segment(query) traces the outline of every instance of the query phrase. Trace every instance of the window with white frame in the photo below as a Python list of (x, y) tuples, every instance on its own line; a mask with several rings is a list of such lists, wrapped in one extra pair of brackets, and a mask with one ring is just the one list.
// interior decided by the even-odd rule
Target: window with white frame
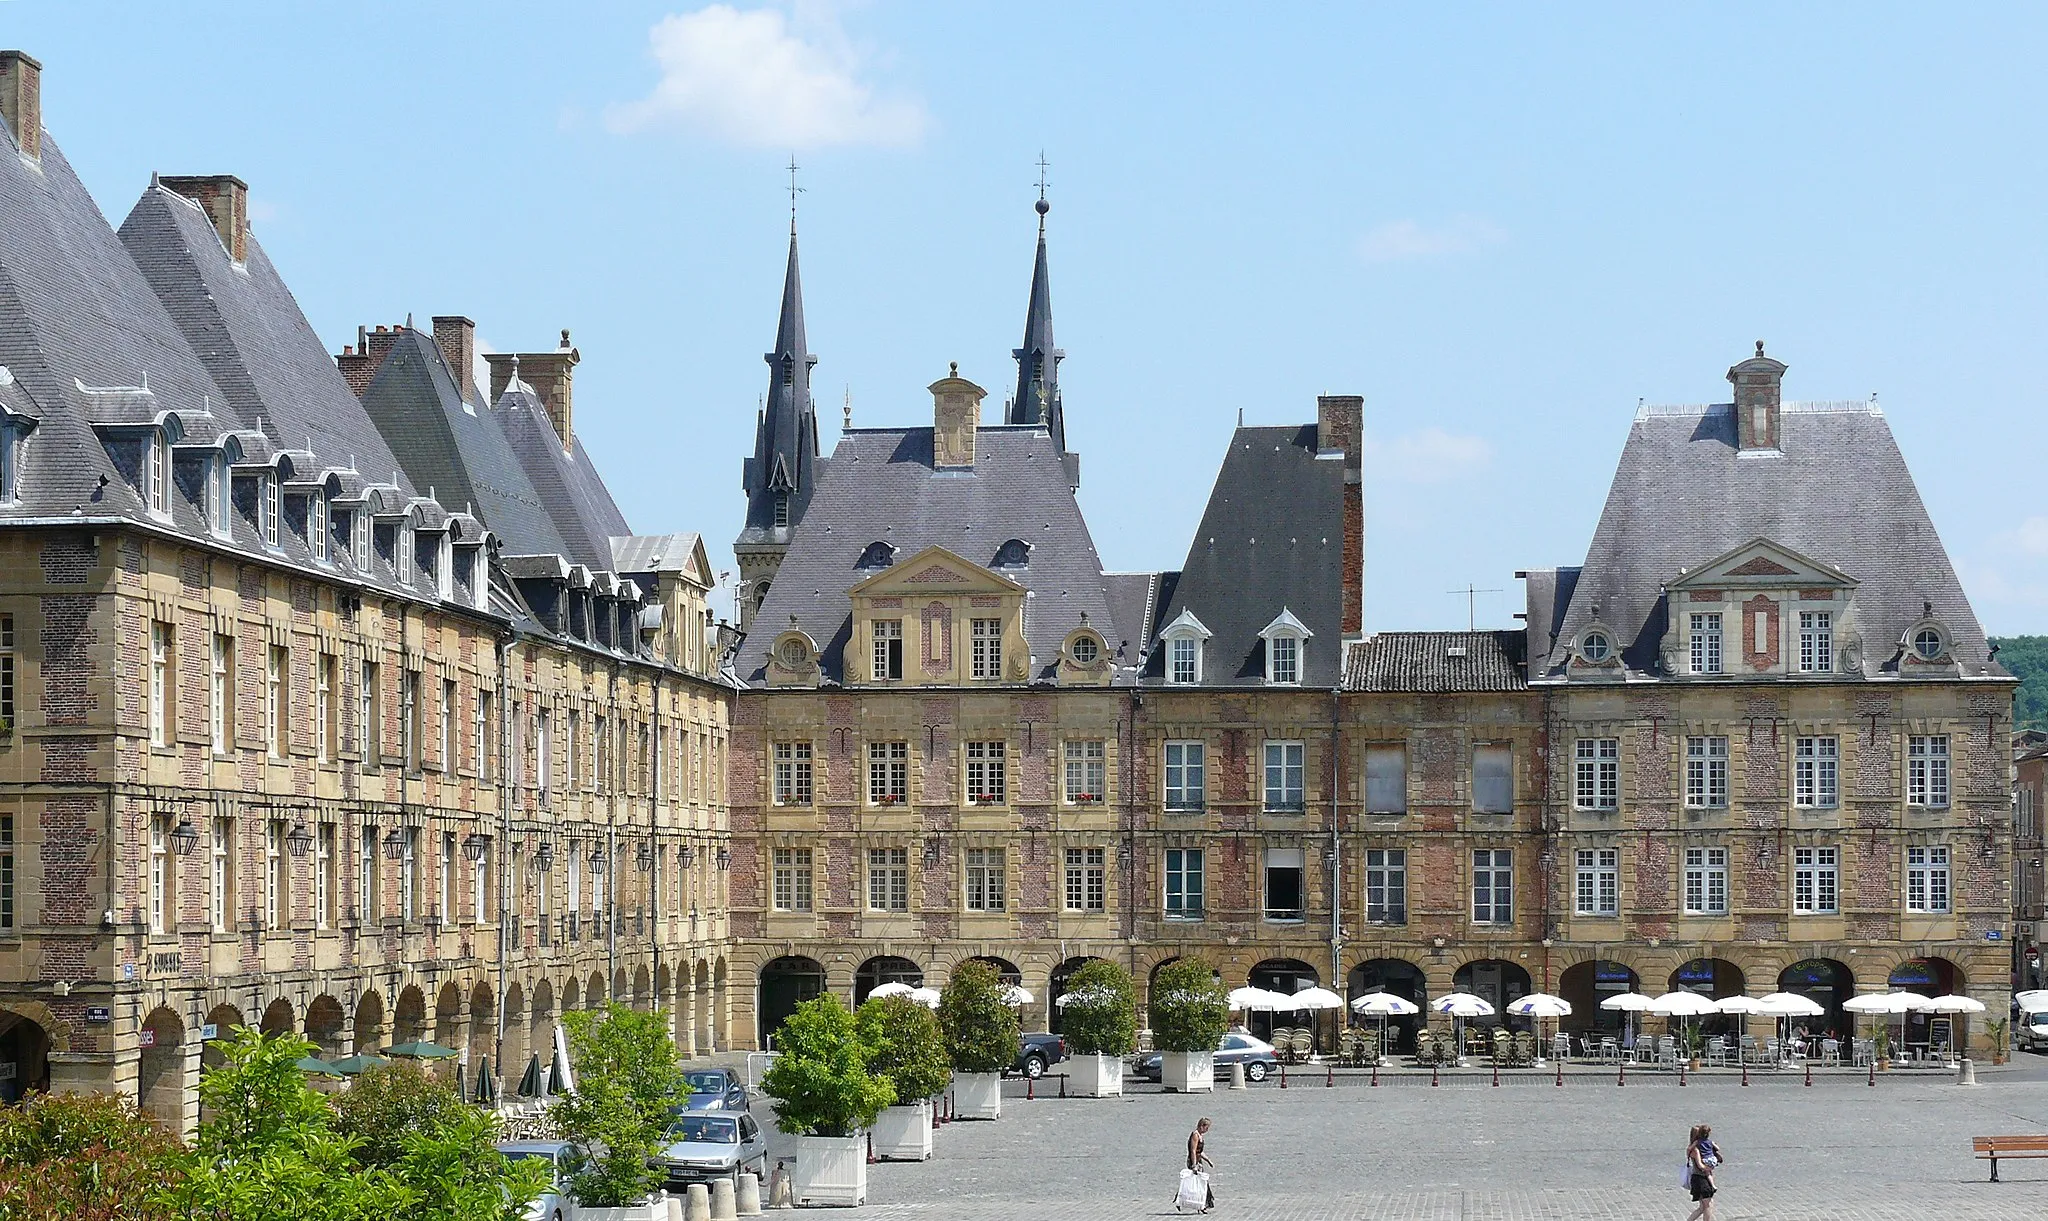
[(151, 819), (149, 841), (149, 931), (154, 934), (170, 934), (175, 916), (175, 902), (171, 893), (175, 876), (170, 857), (170, 818), (161, 816)]
[(1269, 811), (1290, 813), (1303, 811), (1305, 807), (1305, 744), (1298, 741), (1269, 741), (1264, 744), (1264, 808)]
[(265, 854), (265, 927), (267, 931), (277, 931), (287, 923), (289, 902), (288, 877), (286, 871), (285, 823), (281, 820), (270, 820), (266, 829)]
[(1275, 635), (1267, 641), (1268, 682), (1277, 685), (1290, 685), (1299, 682), (1299, 663), (1300, 639), (1291, 635)]
[(895, 681), (903, 678), (903, 638), (901, 619), (879, 619), (872, 622), (873, 645), (873, 658), (872, 675), (875, 681)]
[(270, 646), (267, 650), (265, 704), (265, 737), (268, 756), (273, 759), (282, 759), (288, 753), (287, 726), (287, 712), (285, 684), (290, 662), (286, 649), (280, 646)]
[(907, 848), (871, 848), (868, 853), (868, 908), (874, 911), (903, 912), (908, 910), (909, 875), (908, 852)]
[(375, 824), (366, 824), (361, 828), (358, 852), (358, 875), (357, 911), (360, 922), (368, 923), (381, 917), (382, 897), (378, 850), (379, 842)]
[(1618, 914), (1619, 868), (1619, 850), (1612, 847), (1576, 850), (1575, 914), (1582, 916), (1609, 916)]
[(11, 931), (16, 928), (16, 889), (15, 816), (11, 814), (0, 814), (0, 930)]
[(968, 910), (982, 912), (1001, 912), (1006, 910), (1006, 851), (1001, 848), (980, 848), (966, 850), (966, 906)]
[(1167, 741), (1164, 746), (1164, 804), (1167, 811), (1199, 811), (1205, 807), (1206, 784), (1205, 779), (1205, 746), (1200, 741)]
[(906, 804), (907, 798), (907, 742), (870, 742), (868, 749), (868, 787), (870, 804), (882, 806)]
[(1513, 924), (1513, 890), (1512, 849), (1478, 849), (1473, 851), (1472, 916), (1474, 924), (1509, 925)]
[(1369, 813), (1384, 814), (1405, 814), (1407, 806), (1406, 763), (1407, 750), (1402, 744), (1368, 745), (1366, 752), (1366, 808)]
[(1717, 674), (1723, 671), (1722, 628), (1722, 616), (1719, 612), (1692, 613), (1689, 617), (1689, 643), (1691, 672), (1695, 674)]
[(377, 767), (380, 736), (377, 711), (378, 705), (379, 668), (375, 662), (363, 661), (360, 669), (358, 697), (358, 747), (363, 767)]
[(813, 910), (813, 877), (812, 850), (807, 848), (777, 848), (772, 850), (772, 899), (775, 910), (786, 912), (809, 912)]
[(1689, 736), (1686, 740), (1686, 805), (1691, 808), (1720, 808), (1727, 806), (1729, 789), (1729, 760), (1728, 739), (1724, 736)]
[(1908, 912), (1929, 914), (1948, 913), (1951, 909), (1951, 863), (1950, 848), (1942, 845), (1910, 846), (1906, 850), (1906, 907)]
[(1795, 806), (1815, 808), (1833, 808), (1838, 804), (1839, 786), (1839, 739), (1833, 736), (1802, 736), (1795, 739)]
[(479, 683), (474, 699), (472, 744), (471, 749), (474, 773), (480, 779), (489, 779), (493, 773), (492, 762), (494, 744), (490, 732), (491, 716), (493, 699), (492, 694)]
[(1106, 849), (1095, 848), (1067, 848), (1064, 853), (1065, 861), (1064, 889), (1065, 909), (1072, 912), (1102, 912), (1106, 910)]
[(1404, 925), (1406, 921), (1406, 849), (1367, 849), (1365, 855), (1365, 918), (1368, 923), (1387, 925)]
[(1200, 641), (1191, 637), (1177, 637), (1169, 641), (1169, 681), (1175, 684), (1192, 684), (1199, 681), (1200, 671)]
[(1166, 919), (1201, 919), (1204, 911), (1205, 879), (1203, 850), (1196, 848), (1171, 848), (1165, 850), (1163, 907)]
[(209, 729), (211, 750), (216, 754), (226, 754), (231, 739), (233, 682), (233, 642), (230, 636), (217, 632), (212, 636), (211, 666), (209, 696)]
[(352, 548), (355, 567), (360, 571), (368, 572), (371, 562), (372, 521), (370, 512), (366, 506), (349, 514), (352, 531)]
[(1728, 849), (1713, 847), (1697, 847), (1684, 849), (1683, 898), (1685, 915), (1722, 915), (1728, 912)]
[(971, 663), (971, 678), (978, 680), (999, 680), (1002, 673), (1002, 621), (998, 619), (976, 618), (970, 622)]
[(1106, 743), (1099, 739), (1067, 740), (1063, 742), (1064, 796), (1068, 804), (1100, 805), (1106, 803)]
[(143, 476), (144, 491), (149, 511), (156, 516), (167, 515), (169, 508), (168, 447), (161, 432), (153, 429), (147, 437)]
[(419, 841), (419, 828), (407, 827), (403, 831), (400, 882), (400, 912), (403, 919), (410, 921), (417, 919), (419, 915), (421, 853)]
[(1507, 744), (1477, 744), (1472, 751), (1472, 808), (1476, 813), (1512, 814), (1514, 806), (1513, 748)]
[(812, 744), (808, 742), (776, 742), (773, 748), (773, 803), (779, 806), (809, 806), (812, 802)]
[(441, 699), (437, 707), (437, 753), (436, 764), (443, 772), (453, 774), (456, 769), (456, 748), (454, 735), (455, 711), (459, 698), (458, 683), (452, 679), (443, 679), (441, 686)]
[(233, 820), (225, 818), (214, 818), (211, 823), (209, 887), (209, 921), (212, 931), (217, 933), (233, 931), (234, 925), (235, 838)]
[(1619, 739), (1611, 737), (1577, 739), (1575, 747), (1575, 807), (1582, 810), (1614, 810), (1618, 808)]
[(175, 653), (173, 626), (169, 622), (153, 621), (151, 627), (149, 686), (149, 718), (151, 745), (165, 748), (171, 745), (175, 706), (172, 685), (172, 669)]
[(314, 917), (316, 931), (330, 930), (336, 923), (335, 905), (337, 892), (337, 831), (334, 824), (324, 822), (319, 825), (316, 839), (314, 881)]
[(317, 493), (306, 498), (306, 518), (309, 543), (315, 560), (324, 563), (329, 559), (329, 547), (328, 538), (329, 522), (323, 497)]
[(1802, 915), (1833, 914), (1839, 911), (1839, 849), (1834, 847), (1794, 847), (1793, 852), (1793, 913)]
[(1931, 808), (1946, 808), (1950, 802), (1950, 751), (1948, 735), (1910, 735), (1908, 747), (1907, 794), (1908, 804)]
[(965, 744), (965, 775), (967, 804), (980, 806), (1001, 805), (1007, 801), (1006, 747), (1003, 741), (974, 741)]
[(314, 730), (316, 761), (325, 764), (333, 761), (337, 748), (335, 711), (336, 685), (338, 678), (338, 660), (333, 654), (318, 654), (315, 670)]
[(487, 915), (488, 881), (490, 874), (490, 845), (487, 840), (483, 846), (483, 850), (472, 863), (470, 883), (472, 922), (480, 924), (485, 922)]
[(1800, 611), (1799, 616), (1799, 668), (1802, 673), (1824, 673), (1833, 671), (1832, 613), (1825, 611)]
[(453, 923), (456, 917), (457, 885), (457, 841), (454, 832), (444, 832), (442, 836), (441, 855), (437, 877), (437, 894), (436, 915), (442, 920)]
[(421, 674), (418, 670), (406, 669), (401, 672), (400, 703), (399, 713), (400, 751), (403, 766), (409, 769), (417, 769), (420, 761)]
[(228, 537), (232, 531), (231, 466), (224, 455), (218, 455), (209, 459), (207, 519), (214, 534), (221, 537)]
[(1264, 918), (1269, 921), (1284, 922), (1301, 921), (1305, 915), (1305, 852), (1299, 847), (1270, 847), (1265, 850), (1264, 869)]

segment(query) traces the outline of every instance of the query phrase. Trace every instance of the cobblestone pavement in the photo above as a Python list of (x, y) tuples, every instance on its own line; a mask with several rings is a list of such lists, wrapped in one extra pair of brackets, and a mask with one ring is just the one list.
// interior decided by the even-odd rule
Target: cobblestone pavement
[(1497, 1090), (1484, 1072), (1429, 1087), (1427, 1075), (1389, 1077), (1378, 1090), (1355, 1078), (1325, 1089), (1321, 1078), (1190, 1097), (1146, 1092), (1119, 1100), (1025, 1100), (1017, 1082), (997, 1123), (953, 1123), (937, 1132), (938, 1156), (932, 1163), (873, 1165), (866, 1216), (913, 1219), (1072, 1221), (1169, 1215), (1185, 1136), (1200, 1115), (1212, 1116), (1218, 1215), (1260, 1221), (1434, 1221), (1684, 1217), (1691, 1206), (1678, 1181), (1687, 1127), (1709, 1121), (1730, 1160), (1720, 1175), (1719, 1220), (1862, 1221), (2040, 1218), (2048, 1201), (2048, 1161), (2007, 1162), (1996, 1185), (1970, 1151), (1971, 1135), (2048, 1131), (2048, 1084), (2035, 1073), (1985, 1070), (1977, 1088), (1958, 1088), (1941, 1075), (1886, 1076), (1874, 1090), (1857, 1074), (1823, 1075), (1808, 1089), (1797, 1074), (1758, 1076), (1750, 1089), (1725, 1074), (1694, 1078), (1682, 1089), (1670, 1075), (1634, 1075), (1619, 1089), (1610, 1073), (1574, 1073), (1562, 1089), (1550, 1077), (1512, 1076)]

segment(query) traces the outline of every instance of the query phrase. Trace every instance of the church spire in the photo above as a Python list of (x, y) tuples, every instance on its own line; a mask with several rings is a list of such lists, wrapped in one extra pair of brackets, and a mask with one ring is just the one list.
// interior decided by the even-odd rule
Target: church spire
[[(756, 595), (762, 594), (808, 503), (815, 483), (818, 463), (818, 433), (811, 393), (811, 373), (817, 359), (808, 352), (804, 320), (794, 216), (774, 350), (763, 355), (771, 370), (768, 392), (758, 415), (755, 454), (744, 463), (743, 486), (748, 499), (746, 523), (734, 546)], [(743, 621), (759, 602), (742, 597)]]
[(1005, 420), (1011, 424), (1044, 424), (1061, 453), (1066, 453), (1063, 413), (1058, 384), (1058, 365), (1065, 355), (1054, 343), (1044, 218), (1050, 207), (1045, 195), (1044, 160), (1041, 155), (1040, 195), (1034, 206), (1039, 218), (1038, 241), (1022, 346), (1012, 352), (1019, 365), (1017, 388)]

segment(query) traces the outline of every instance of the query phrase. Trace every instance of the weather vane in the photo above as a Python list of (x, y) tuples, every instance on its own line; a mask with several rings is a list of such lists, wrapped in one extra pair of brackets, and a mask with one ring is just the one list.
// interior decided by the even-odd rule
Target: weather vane
[(799, 194), (804, 193), (805, 189), (798, 185), (797, 176), (799, 166), (792, 155), (787, 168), (790, 174), (791, 216), (792, 233), (794, 233), (796, 221), (797, 199)]
[(1043, 149), (1037, 163), (1040, 170), (1039, 187), (1039, 197), (1034, 207), (1039, 217), (1041, 237), (1044, 231), (1044, 218), (1049, 209), (1049, 204), (1046, 199), (1047, 179), (1046, 172), (1049, 167), (1049, 163), (1046, 159)]

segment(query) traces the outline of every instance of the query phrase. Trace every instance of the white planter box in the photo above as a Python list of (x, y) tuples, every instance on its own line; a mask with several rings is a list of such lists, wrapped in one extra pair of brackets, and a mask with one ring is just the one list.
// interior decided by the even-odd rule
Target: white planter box
[(794, 1203), (799, 1206), (858, 1206), (864, 1204), (867, 1182), (864, 1134), (848, 1137), (826, 1137), (808, 1136), (795, 1138), (797, 1155), (792, 1185)]
[(1205, 1051), (1184, 1053), (1170, 1052), (1162, 1054), (1162, 1083), (1165, 1089), (1186, 1093), (1214, 1091), (1214, 1053)]
[(667, 1221), (667, 1212), (665, 1203), (654, 1202), (633, 1206), (610, 1208), (583, 1206), (577, 1206), (574, 1215), (577, 1221)]
[(954, 1104), (953, 1115), (955, 1119), (982, 1120), (996, 1120), (1001, 1115), (1001, 1074), (966, 1074), (956, 1073), (954, 1077)]
[(1073, 1088), (1080, 1096), (1093, 1098), (1121, 1096), (1123, 1092), (1124, 1061), (1119, 1057), (1098, 1054), (1073, 1056), (1068, 1062), (1068, 1072)]
[(878, 1159), (893, 1161), (928, 1161), (933, 1155), (933, 1128), (931, 1103), (926, 1100), (907, 1106), (893, 1106), (882, 1110), (870, 1132), (874, 1156)]

